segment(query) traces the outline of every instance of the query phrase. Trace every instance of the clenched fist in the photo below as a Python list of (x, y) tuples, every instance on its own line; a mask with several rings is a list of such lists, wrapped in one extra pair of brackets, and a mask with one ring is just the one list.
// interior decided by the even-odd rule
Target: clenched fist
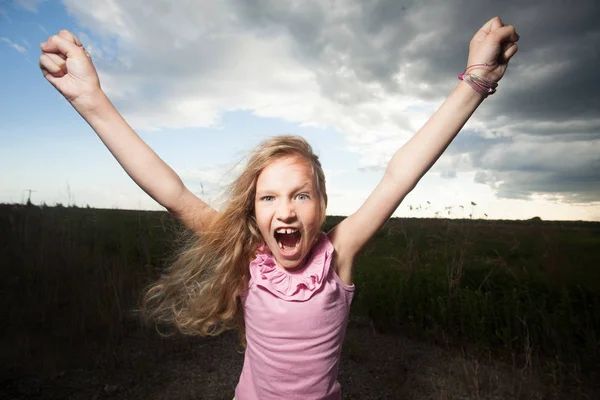
[(61, 30), (58, 35), (53, 35), (45, 42), (40, 45), (42, 53), (39, 59), (39, 64), (45, 78), (73, 105), (78, 109), (85, 108), (87, 102), (97, 93), (101, 91), (99, 78), (90, 56), (87, 52), (78, 38), (67, 30)]
[(471, 40), (469, 53), (467, 67), (480, 64), (487, 64), (487, 66), (478, 66), (468, 70), (474, 72), (481, 77), (494, 82), (498, 82), (503, 76), (506, 71), (509, 60), (516, 54), (518, 47), (516, 42), (519, 40), (519, 36), (516, 32), (515, 27), (510, 25), (505, 25), (499, 17), (494, 17), (481, 27)]

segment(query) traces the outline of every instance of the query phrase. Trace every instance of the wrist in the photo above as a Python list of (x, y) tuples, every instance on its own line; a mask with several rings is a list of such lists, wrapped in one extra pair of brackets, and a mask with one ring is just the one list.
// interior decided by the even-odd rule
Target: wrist
[[(467, 67), (464, 72), (458, 75), (458, 79), (467, 84), (484, 99), (490, 95), (495, 93), (498, 85), (497, 81), (486, 74), (488, 65), (490, 64), (485, 63), (481, 64), (474, 64)], [(482, 76), (473, 71), (483, 71), (484, 76)]]
[(475, 104), (475, 107), (479, 106), (483, 101), (486, 98), (473, 89), (468, 82), (463, 81), (459, 82), (455, 90), (460, 97), (467, 104), (471, 104), (471, 103)]
[(468, 63), (462, 74), (474, 74), (482, 78), (493, 82), (498, 83), (499, 79), (495, 73), (496, 65), (488, 63), (474, 63), (470, 64)]
[(496, 83), (498, 82), (488, 69), (481, 68), (477, 67), (469, 69), (464, 73), (467, 74), (472, 74), (477, 76), (488, 81)]
[(75, 108), (77, 112), (85, 118), (93, 115), (98, 113), (101, 109), (105, 108), (105, 105), (110, 102), (108, 98), (99, 86), (98, 88), (84, 93), (69, 101), (71, 105)]

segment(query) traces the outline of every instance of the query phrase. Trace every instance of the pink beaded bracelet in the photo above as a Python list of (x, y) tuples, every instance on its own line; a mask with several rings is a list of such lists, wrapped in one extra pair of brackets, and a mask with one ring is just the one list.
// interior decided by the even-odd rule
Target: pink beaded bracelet
[(494, 94), (498, 85), (497, 82), (482, 78), (475, 74), (466, 72), (473, 67), (480, 66), (488, 66), (487, 62), (482, 64), (474, 64), (466, 68), (464, 72), (458, 75), (458, 79), (462, 80), (471, 86), (474, 90), (485, 98), (489, 95)]

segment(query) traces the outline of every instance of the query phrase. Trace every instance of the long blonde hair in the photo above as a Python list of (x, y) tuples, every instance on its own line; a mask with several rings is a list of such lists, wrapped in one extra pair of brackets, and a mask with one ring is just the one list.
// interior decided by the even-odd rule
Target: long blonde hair
[(303, 138), (295, 136), (278, 136), (262, 142), (251, 154), (244, 171), (229, 187), (229, 200), (207, 230), (188, 241), (165, 274), (149, 288), (142, 302), (142, 310), (146, 317), (156, 322), (173, 324), (181, 333), (195, 335), (217, 335), (228, 329), (238, 329), (243, 337), (244, 330), (242, 309), (239, 296), (247, 287), (250, 276), (248, 265), (263, 241), (254, 216), (254, 204), (257, 179), (264, 168), (277, 159), (294, 155), (308, 162), (311, 167), (320, 202), (320, 225), (324, 222), (327, 202), (324, 174), (319, 160), (308, 143)]

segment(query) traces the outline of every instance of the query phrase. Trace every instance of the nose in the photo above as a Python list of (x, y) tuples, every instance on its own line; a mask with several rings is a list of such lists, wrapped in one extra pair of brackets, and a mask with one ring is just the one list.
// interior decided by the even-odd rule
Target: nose
[(281, 220), (282, 221), (288, 221), (292, 220), (296, 218), (296, 213), (295, 208), (292, 202), (288, 201), (282, 201), (277, 209), (277, 219)]

